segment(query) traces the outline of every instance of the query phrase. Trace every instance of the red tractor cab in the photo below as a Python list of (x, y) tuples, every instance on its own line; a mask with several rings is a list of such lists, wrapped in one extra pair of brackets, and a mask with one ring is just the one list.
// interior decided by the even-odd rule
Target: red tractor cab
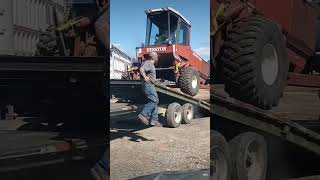
[(181, 91), (192, 96), (196, 95), (198, 93), (200, 85), (205, 85), (209, 76), (210, 65), (190, 49), (190, 38), (191, 26), (188, 20), (175, 9), (169, 7), (165, 8), (155, 9), (146, 11), (147, 17), (146, 38), (144, 47), (138, 49), (138, 58), (141, 63), (146, 59), (151, 52), (157, 52), (159, 57), (156, 65), (157, 77), (158, 79), (165, 80), (172, 82), (180, 87)]

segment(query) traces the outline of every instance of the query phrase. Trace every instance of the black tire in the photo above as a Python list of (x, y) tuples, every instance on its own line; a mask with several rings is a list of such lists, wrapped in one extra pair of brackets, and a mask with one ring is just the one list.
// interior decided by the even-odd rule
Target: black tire
[[(252, 16), (236, 21), (233, 25), (222, 48), (222, 60), (224, 69), (225, 83), (225, 91), (232, 97), (254, 105), (263, 109), (271, 109), (272, 107), (277, 105), (286, 85), (287, 76), (289, 67), (285, 40), (279, 28), (275, 23), (258, 16)], [(268, 62), (270, 66), (266, 66), (264, 62)]]
[[(200, 79), (199, 72), (193, 68), (191, 67), (188, 67), (181, 69), (180, 74), (178, 81), (178, 84), (182, 92), (192, 96), (195, 96), (199, 91), (200, 83)], [(191, 82), (195, 80), (197, 80), (196, 85), (193, 86)]]
[(268, 159), (267, 152), (267, 144), (263, 136), (252, 132), (248, 132), (239, 135), (232, 139), (229, 143), (229, 148), (231, 152), (231, 175), (233, 180), (265, 180), (267, 171), (267, 163)]
[(190, 124), (191, 123), (194, 116), (194, 108), (192, 104), (188, 103), (187, 103), (183, 105), (182, 108), (182, 123), (186, 124)]
[(220, 180), (230, 180), (231, 176), (231, 171), (230, 167), (231, 163), (229, 148), (227, 143), (224, 137), (219, 133), (215, 131), (211, 131), (210, 139), (211, 147), (210, 151), (211, 157), (210, 176), (212, 177), (209, 179)]
[(180, 104), (176, 103), (171, 103), (168, 107), (168, 108), (166, 112), (166, 117), (167, 125), (172, 128), (174, 128), (179, 127), (182, 121), (182, 108)]

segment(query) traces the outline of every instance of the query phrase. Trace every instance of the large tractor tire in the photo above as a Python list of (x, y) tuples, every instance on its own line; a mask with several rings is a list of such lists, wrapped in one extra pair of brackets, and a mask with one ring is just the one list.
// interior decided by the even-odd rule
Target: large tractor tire
[(231, 176), (231, 170), (230, 168), (231, 164), (230, 154), (228, 144), (225, 138), (221, 134), (216, 131), (211, 131), (210, 140), (211, 147), (210, 150), (211, 157), (210, 162), (211, 160), (210, 173), (211, 179), (218, 180), (230, 180)]
[(267, 144), (263, 136), (252, 132), (248, 132), (239, 135), (232, 139), (229, 143), (229, 148), (231, 152), (231, 173), (232, 179), (237, 180), (265, 180), (267, 172), (268, 161), (267, 150)]
[(180, 70), (180, 76), (178, 80), (178, 84), (182, 92), (192, 96), (195, 96), (199, 91), (200, 83), (200, 79), (199, 72), (195, 69), (191, 67), (187, 67)]
[(289, 66), (285, 40), (279, 27), (275, 23), (258, 16), (253, 16), (238, 20), (233, 24), (222, 49), (222, 58), (225, 80), (225, 90), (230, 96), (243, 101), (249, 103), (266, 110), (270, 109), (274, 106), (278, 105), (280, 97), (282, 96), (286, 83)]

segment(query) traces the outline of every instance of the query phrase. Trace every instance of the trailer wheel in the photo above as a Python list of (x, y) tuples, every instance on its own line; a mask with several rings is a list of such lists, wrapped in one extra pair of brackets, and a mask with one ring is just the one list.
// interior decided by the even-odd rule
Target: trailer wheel
[(240, 100), (247, 102), (263, 109), (271, 109), (272, 107), (277, 105), (286, 85), (287, 76), (289, 67), (289, 63), (287, 55), (286, 43), (279, 27), (275, 23), (258, 16), (251, 16), (253, 17), (244, 18), (239, 20), (234, 23), (223, 46), (222, 51), (223, 54), (222, 59), (224, 69), (225, 83), (225, 91), (231, 96)]
[(182, 108), (180, 104), (176, 103), (171, 103), (168, 107), (167, 111), (166, 112), (166, 118), (168, 126), (173, 128), (178, 127), (180, 126), (182, 119)]
[(181, 69), (180, 74), (178, 81), (178, 84), (182, 92), (192, 96), (194, 96), (198, 93), (200, 85), (200, 79), (199, 72), (193, 68), (191, 67), (188, 67)]
[(182, 108), (182, 122), (186, 124), (190, 124), (194, 116), (194, 108), (192, 104), (188, 103), (187, 103), (183, 105)]
[(230, 160), (230, 154), (229, 150), (228, 145), (224, 137), (219, 133), (215, 131), (212, 131), (211, 134), (210, 138), (211, 144), (210, 154), (212, 155), (210, 170), (211, 170), (210, 175), (212, 177), (214, 177), (210, 179), (219, 180), (230, 180), (231, 176), (230, 175), (230, 165), (231, 161)]
[(231, 163), (232, 161), (231, 171), (232, 179), (243, 180), (265, 180), (266, 176), (267, 168), (267, 144), (265, 140), (261, 135), (252, 132), (248, 132), (239, 135), (229, 142), (229, 146), (231, 151)]

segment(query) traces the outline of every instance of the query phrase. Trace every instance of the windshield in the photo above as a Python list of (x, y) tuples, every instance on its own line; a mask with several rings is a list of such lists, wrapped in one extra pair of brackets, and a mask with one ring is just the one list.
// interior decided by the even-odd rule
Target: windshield
[(176, 39), (176, 34), (178, 18), (170, 13), (170, 33), (169, 31), (168, 16), (168, 12), (160, 12), (160, 13), (149, 15), (148, 16), (147, 26), (146, 43), (147, 46), (154, 46), (161, 45), (174, 44)]

